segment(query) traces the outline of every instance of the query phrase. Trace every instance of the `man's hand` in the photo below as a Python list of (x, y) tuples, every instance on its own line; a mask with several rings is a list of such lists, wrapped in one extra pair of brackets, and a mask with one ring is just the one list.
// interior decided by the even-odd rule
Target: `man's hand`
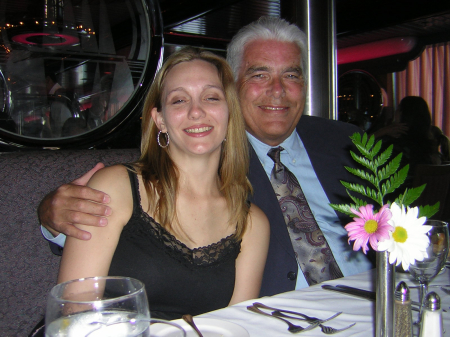
[(74, 224), (80, 224), (94, 226), (107, 226), (107, 218), (111, 213), (111, 208), (104, 204), (110, 203), (110, 197), (105, 193), (89, 188), (86, 185), (94, 173), (104, 167), (104, 164), (98, 163), (95, 167), (81, 177), (68, 184), (64, 184), (44, 197), (38, 208), (38, 214), (41, 224), (51, 232), (55, 237), (60, 233), (83, 240), (88, 240), (92, 237), (90, 233), (77, 228)]

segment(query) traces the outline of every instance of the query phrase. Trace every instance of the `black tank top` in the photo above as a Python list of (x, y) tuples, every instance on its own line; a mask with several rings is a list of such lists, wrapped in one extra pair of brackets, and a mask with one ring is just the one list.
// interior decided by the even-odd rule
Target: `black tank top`
[(124, 226), (110, 266), (109, 275), (114, 276), (125, 276), (135, 278), (145, 283), (152, 318), (178, 319), (184, 314), (197, 315), (227, 306), (232, 296), (235, 282), (235, 261), (240, 251), (241, 240), (236, 241), (233, 235), (227, 237), (218, 242), (201, 248), (191, 249), (177, 239), (146, 213), (142, 210), (139, 189), (139, 184), (136, 174), (129, 171), (133, 200), (133, 213), (128, 223)]

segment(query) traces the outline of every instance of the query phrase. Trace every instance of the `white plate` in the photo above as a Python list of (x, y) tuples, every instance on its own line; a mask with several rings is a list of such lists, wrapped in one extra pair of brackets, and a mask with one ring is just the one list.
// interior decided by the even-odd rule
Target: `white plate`
[[(249, 333), (244, 328), (237, 324), (222, 320), (205, 318), (195, 318), (195, 323), (203, 335), (205, 337), (250, 337)], [(179, 336), (178, 329), (174, 328), (169, 325), (156, 323), (151, 325), (151, 337), (172, 337)], [(181, 326), (186, 332), (186, 337), (199, 337), (196, 333), (187, 323), (180, 319), (173, 322)]]

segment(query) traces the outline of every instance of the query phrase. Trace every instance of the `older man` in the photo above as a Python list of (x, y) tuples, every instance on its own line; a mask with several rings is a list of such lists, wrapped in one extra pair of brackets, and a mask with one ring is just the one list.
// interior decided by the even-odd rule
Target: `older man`
[[(346, 193), (339, 180), (353, 180), (343, 166), (349, 164), (350, 135), (360, 130), (350, 125), (315, 117), (303, 116), (307, 89), (306, 75), (307, 65), (305, 36), (297, 27), (277, 18), (263, 18), (241, 29), (232, 40), (227, 51), (227, 58), (234, 71), (251, 148), (251, 160), (249, 178), (254, 188), (253, 200), (268, 216), (271, 226), (271, 239), (261, 292), (262, 296), (292, 290), (346, 275), (355, 274), (373, 267), (364, 255), (352, 251), (347, 242), (346, 230), (342, 226), (349, 220), (331, 210), (329, 203), (344, 203)], [(82, 223), (90, 225), (106, 225), (110, 209), (105, 205), (110, 197), (98, 191), (94, 191), (83, 186), (97, 167), (74, 183), (64, 185), (44, 199), (39, 208), (41, 223), (55, 234), (60, 232), (83, 239), (90, 239), (90, 234), (77, 229), (72, 223)]]

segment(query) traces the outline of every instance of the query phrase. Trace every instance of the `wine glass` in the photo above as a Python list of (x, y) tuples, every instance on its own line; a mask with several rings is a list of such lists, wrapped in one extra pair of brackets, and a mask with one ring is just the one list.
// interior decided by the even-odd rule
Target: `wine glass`
[(447, 258), (449, 247), (449, 235), (448, 224), (445, 222), (437, 220), (427, 220), (426, 225), (431, 226), (430, 230), (427, 234), (430, 240), (430, 244), (427, 249), (428, 257), (421, 261), (417, 261), (409, 267), (410, 274), (419, 282), (420, 286), (419, 291), (420, 307), (419, 318), (417, 324), (421, 322), (424, 298), (428, 292), (428, 286), (430, 281), (441, 271), (445, 264)]
[(45, 321), (45, 337), (96, 337), (100, 336), (121, 337), (150, 337), (150, 323), (156, 322), (169, 324), (179, 330), (173, 336), (186, 337), (185, 331), (179, 326), (174, 323), (160, 320), (150, 319), (150, 313), (144, 284), (136, 279), (125, 277), (93, 277), (69, 281), (59, 284), (52, 288), (48, 297)]

